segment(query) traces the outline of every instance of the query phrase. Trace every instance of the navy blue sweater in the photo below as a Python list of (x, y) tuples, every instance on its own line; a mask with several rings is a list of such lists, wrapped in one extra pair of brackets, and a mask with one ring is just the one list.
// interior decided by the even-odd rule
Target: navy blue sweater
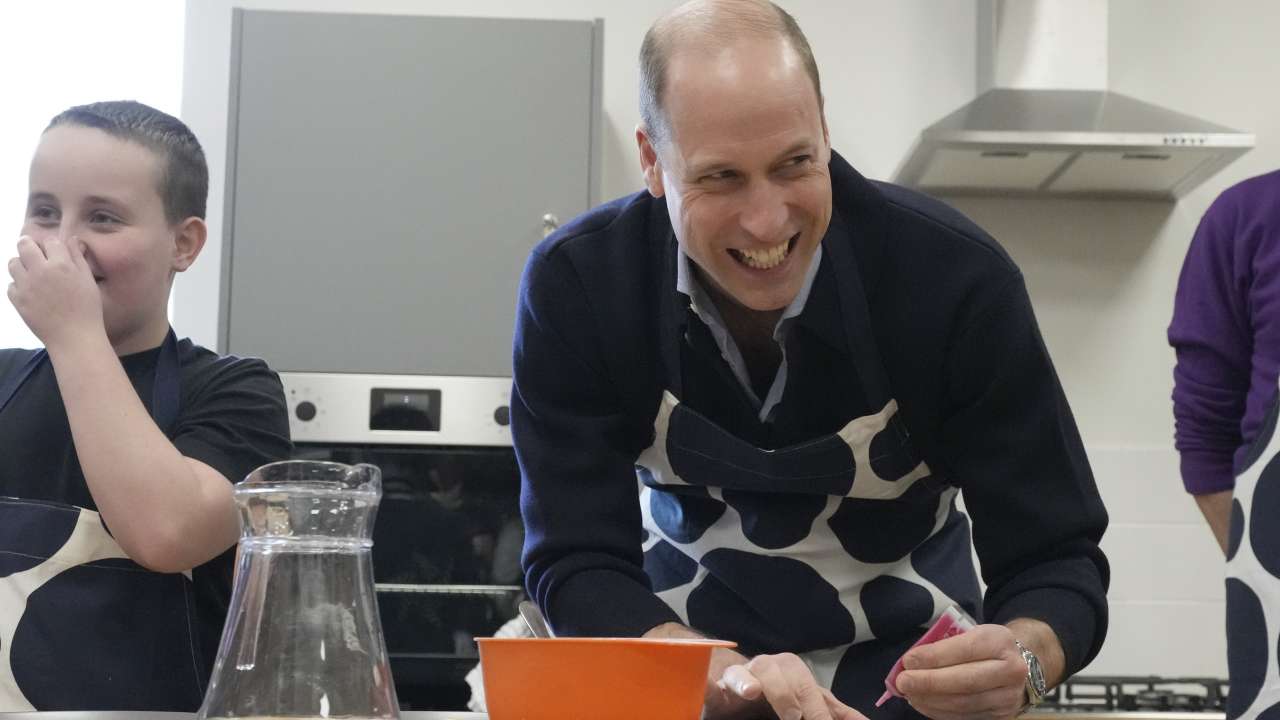
[[(1106, 632), (1108, 565), (1098, 546), (1107, 521), (1075, 424), (1037, 327), (1020, 272), (994, 240), (956, 211), (930, 198), (892, 185), (869, 182), (833, 153), (834, 217), (823, 246), (841, 242), (851, 247), (886, 381), (914, 444), (937, 478), (962, 490), (987, 588), (980, 612), (989, 623), (1027, 616), (1048, 622), (1062, 641), (1069, 674), (1096, 656)], [(674, 380), (659, 355), (664, 335), (698, 323), (675, 290), (676, 243), (664, 202), (643, 192), (594, 208), (542, 242), (528, 260), (520, 290), (514, 350), (512, 429), (523, 478), (521, 504), (527, 531), (524, 558), (527, 588), (561, 635), (636, 635), (679, 616), (656, 595), (643, 567), (641, 513), (637, 498), (636, 459), (653, 441), (658, 402)], [(685, 401), (756, 447), (777, 448), (837, 430), (849, 416), (825, 407), (820, 392), (807, 398), (806, 421), (775, 426), (751, 421), (749, 409), (726, 392), (686, 392)], [(840, 308), (825, 300), (842, 280), (825, 253), (814, 293), (800, 318), (821, 346), (822, 328), (838, 335)], [(855, 368), (834, 342), (822, 347), (831, 374), (880, 372), (878, 368)], [(708, 368), (724, 359), (685, 350), (686, 377), (711, 378)], [(758, 652), (793, 648), (751, 647)]]

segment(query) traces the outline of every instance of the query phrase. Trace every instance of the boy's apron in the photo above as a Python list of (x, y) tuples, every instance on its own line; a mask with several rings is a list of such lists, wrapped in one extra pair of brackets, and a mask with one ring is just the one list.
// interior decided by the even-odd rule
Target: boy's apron
[(1280, 717), (1280, 678), (1278, 674), (1280, 651), (1280, 433), (1276, 433), (1279, 404), (1273, 406), (1242, 466), (1243, 470), (1236, 479), (1233, 497), (1226, 574), (1226, 621), (1230, 683), (1227, 716), (1230, 720), (1275, 720)]
[[(870, 712), (891, 664), (948, 606), (956, 603), (980, 618), (980, 594), (973, 566), (967, 518), (953, 507), (957, 489), (934, 476), (913, 448), (878, 355), (852, 250), (838, 239), (824, 244), (824, 257), (832, 258), (852, 367), (873, 412), (850, 420), (838, 432), (777, 450), (755, 448), (682, 403), (679, 307), (664, 310), (662, 361), (673, 386), (664, 392), (655, 421), (655, 442), (636, 459), (645, 542), (645, 569), (657, 593), (690, 627), (738, 642), (745, 655), (791, 650), (806, 659), (818, 680), (851, 704)], [(903, 702), (876, 711), (872, 717), (894, 717), (910, 710)]]
[[(128, 559), (95, 511), (59, 503), (0, 496), (0, 711), (61, 710), (194, 710), (200, 704), (207, 678), (197, 658), (195, 605), (190, 575), (153, 573)], [(171, 329), (162, 345), (156, 366), (150, 414), (166, 436), (177, 421), (180, 402), (180, 379), (176, 337)], [(49, 356), (37, 350), (19, 372), (0, 385), (0, 412)]]

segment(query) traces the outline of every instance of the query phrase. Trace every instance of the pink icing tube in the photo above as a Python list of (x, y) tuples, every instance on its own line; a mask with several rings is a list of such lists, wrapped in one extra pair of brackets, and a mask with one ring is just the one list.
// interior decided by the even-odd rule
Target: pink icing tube
[[(960, 609), (954, 605), (947, 608), (921, 638), (914, 643), (911, 648), (927, 644), (958, 635), (974, 627), (977, 623)], [(896, 686), (896, 678), (903, 669), (903, 659), (901, 656), (892, 667), (885, 679), (886, 692), (876, 701), (875, 706), (879, 707), (892, 697), (902, 697)], [(904, 652), (903, 657), (908, 653)]]

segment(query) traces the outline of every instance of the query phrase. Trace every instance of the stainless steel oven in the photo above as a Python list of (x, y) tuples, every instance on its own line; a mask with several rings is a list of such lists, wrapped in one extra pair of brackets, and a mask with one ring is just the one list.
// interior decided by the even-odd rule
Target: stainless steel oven
[(296, 457), (373, 464), (382, 469), (383, 497), (375, 523), (373, 561), (380, 613), (401, 705), (410, 709), (464, 709), (469, 694), (463, 676), (478, 661), (473, 637), (490, 634), (514, 615), (523, 592), (519, 561), (524, 536), (518, 507), (519, 475), (508, 431), (509, 379), (497, 377), (382, 375), (343, 373), (280, 372), (290, 409)]
[(1064, 720), (1063, 714), (1088, 715), (1090, 720), (1224, 720), (1229, 687), (1226, 679), (1199, 677), (1124, 676), (1101, 676), (1081, 675), (1069, 679), (1046, 696), (1043, 704), (1021, 716), (1025, 720)]

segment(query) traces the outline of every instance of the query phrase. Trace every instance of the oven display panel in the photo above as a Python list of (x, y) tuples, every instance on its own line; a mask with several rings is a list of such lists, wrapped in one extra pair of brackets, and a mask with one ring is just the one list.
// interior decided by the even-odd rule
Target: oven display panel
[(440, 431), (441, 411), (441, 391), (432, 389), (403, 389), (373, 388), (370, 392), (370, 405), (369, 428), (375, 430)]

